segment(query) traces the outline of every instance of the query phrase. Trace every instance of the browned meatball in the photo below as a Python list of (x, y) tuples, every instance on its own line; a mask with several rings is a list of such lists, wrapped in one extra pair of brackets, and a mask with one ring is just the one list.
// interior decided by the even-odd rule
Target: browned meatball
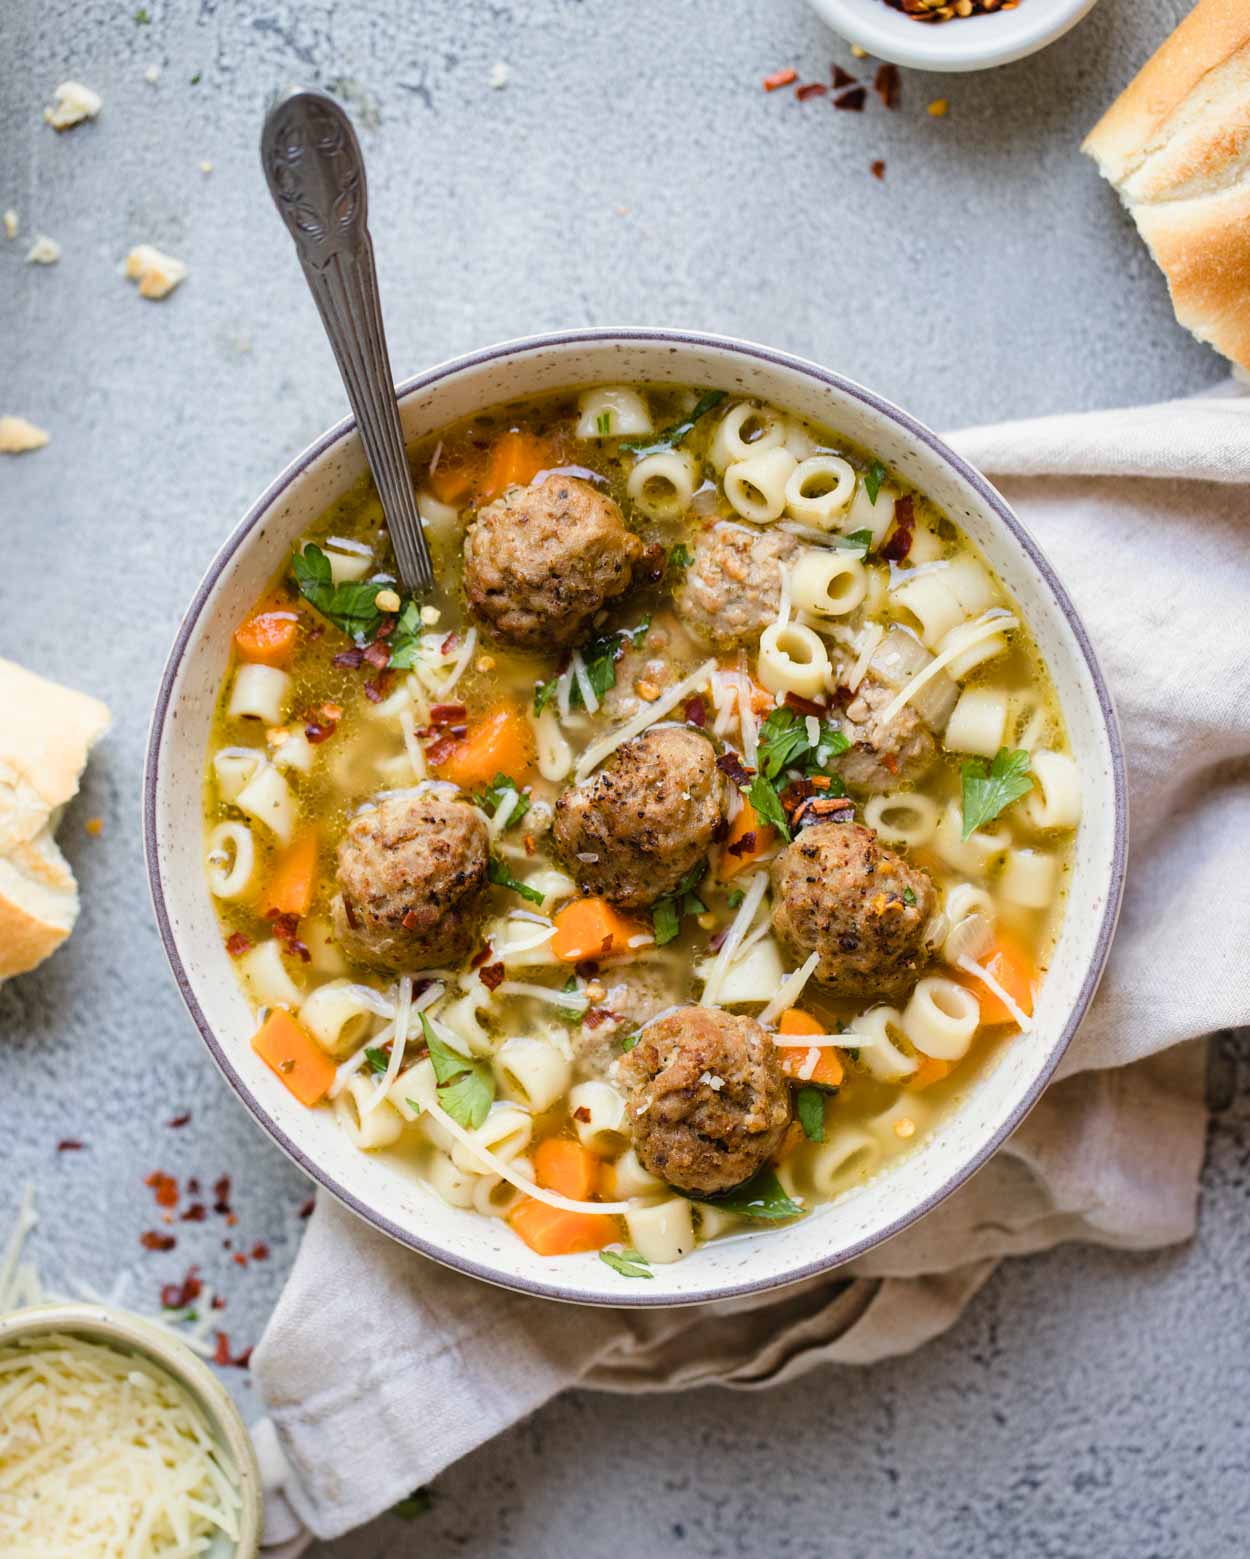
[(874, 830), (852, 823), (826, 822), (804, 829), (773, 862), (771, 873), (774, 902), (772, 924), (779, 937), (801, 960), (818, 950), (821, 955), (815, 979), (840, 996), (892, 999), (904, 993), (915, 981), (930, 955), (923, 934), (935, 907), (935, 893), (928, 875), (879, 844)]
[(710, 741), (693, 729), (663, 725), (621, 746), (591, 779), (563, 793), (557, 802), (553, 832), (558, 847), (585, 894), (600, 895), (624, 909), (638, 909), (672, 891), (707, 852), (724, 814), (725, 790)]
[(796, 538), (778, 529), (757, 530), (731, 522), (722, 522), (703, 532), (695, 542), (693, 558), (673, 596), (677, 610), (691, 632), (722, 651), (756, 644), (764, 628), (776, 619), (780, 603), (781, 565), (791, 559), (799, 546)]
[(895, 696), (895, 691), (874, 680), (866, 679), (845, 711), (845, 733), (853, 746), (835, 762), (839, 773), (849, 789), (881, 794), (917, 782), (932, 766), (938, 753), (934, 734), (911, 705), (906, 705), (887, 727), (881, 726), (877, 717)]
[(618, 504), (583, 480), (552, 475), (536, 487), (513, 487), (478, 513), (466, 532), (463, 552), (465, 589), (470, 606), (501, 641), (519, 648), (544, 649), (566, 646), (580, 637), (596, 612), (630, 586), (634, 562), (643, 550), (641, 540), (626, 528)]
[(629, 1089), (628, 1104), (637, 1155), (646, 1170), (681, 1190), (707, 1195), (726, 1191), (751, 1178), (776, 1151), (791, 1117), (790, 1093), (772, 1036), (752, 1018), (692, 1005), (660, 1019), (644, 1030), (636, 1046), (620, 1062), (620, 1074)]
[(432, 793), (394, 797), (354, 818), (338, 848), (337, 877), (340, 891), (332, 905), (335, 934), (346, 954), (359, 961), (406, 973), (462, 959), (471, 949), (484, 895), (488, 863), (488, 832), (479, 814), (467, 804)]

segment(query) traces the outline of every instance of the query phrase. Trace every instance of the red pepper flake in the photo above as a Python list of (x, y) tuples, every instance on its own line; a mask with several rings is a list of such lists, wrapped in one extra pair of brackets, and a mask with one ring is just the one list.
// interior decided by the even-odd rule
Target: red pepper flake
[(460, 745), (463, 738), (452, 731), (448, 731), (433, 742), (426, 750), (426, 759), (429, 764), (436, 767), (445, 762)]
[(468, 712), (464, 703), (446, 703), (433, 705), (429, 711), (430, 722), (433, 727), (452, 725), (464, 721)]
[(827, 707), (823, 704), (789, 691), (784, 700), (786, 707), (801, 715), (823, 719), (828, 713)]
[(874, 88), (887, 109), (896, 108), (900, 99), (900, 77), (897, 67), (890, 63), (882, 63), (877, 70), (874, 82)]
[(595, 960), (586, 959), (575, 962), (574, 971), (582, 980), (591, 980), (597, 977), (600, 971), (600, 966)]
[(248, 1258), (244, 1253), (236, 1252), (232, 1256), (233, 1262), (238, 1266), (245, 1269), (248, 1264)]
[(226, 1222), (229, 1227), (236, 1227), (238, 1220), (237, 1215), (232, 1211), (226, 1215)]
[(176, 1238), (172, 1235), (165, 1234), (155, 1231), (147, 1231), (140, 1235), (140, 1243), (143, 1248), (150, 1251), (167, 1251), (173, 1249), (176, 1244)]
[(443, 655), (449, 655), (459, 642), (459, 634), (454, 630), (447, 634), (440, 646), (440, 653)]
[(334, 667), (346, 669), (358, 669), (364, 661), (364, 651), (357, 647), (352, 649), (340, 652), (333, 657), (331, 663)]
[(591, 1113), (588, 1107), (583, 1105), (579, 1107), (572, 1112), (573, 1118), (583, 1123), (589, 1123), (591, 1119)]
[(406, 930), (415, 930), (419, 922), (419, 915), (415, 909), (409, 909), (402, 918), (401, 923)]
[(213, 1212), (223, 1215), (230, 1214), (231, 1177), (227, 1174), (222, 1176), (214, 1183), (213, 1192), (215, 1200)]
[(536, 852), (536, 842), (532, 834), (526, 834), (523, 839), (523, 845), (527, 857), (533, 857)]
[(707, 719), (707, 705), (702, 695), (696, 695), (686, 702), (683, 712), (686, 721), (701, 729), (706, 727)]
[(713, 935), (709, 940), (709, 949), (713, 952), (717, 952), (723, 945), (728, 935), (730, 927), (724, 927)]
[(762, 79), (765, 92), (772, 92), (789, 85), (797, 80), (797, 71), (792, 68), (784, 68)]
[(191, 1121), (191, 1113), (189, 1112), (183, 1112), (170, 1119), (166, 1123), (168, 1127), (176, 1129), (184, 1127)]
[(870, 165), (870, 170), (873, 176), (879, 180), (884, 182), (886, 166), (884, 160), (874, 160)]
[(858, 84), (856, 77), (835, 62), (832, 68), (832, 84), (835, 90), (839, 90)]
[(716, 759), (716, 767), (730, 779), (732, 783), (740, 787), (748, 787), (754, 775), (755, 771), (745, 764), (737, 751), (730, 749)]
[(213, 1358), (213, 1362), (219, 1366), (224, 1367), (230, 1366), (244, 1368), (249, 1366), (252, 1348), (248, 1348), (236, 1356), (232, 1356), (228, 1334), (218, 1331), (216, 1335), (216, 1346)]
[(177, 1181), (171, 1176), (161, 1171), (155, 1171), (145, 1178), (144, 1184), (153, 1190), (156, 1204), (164, 1209), (176, 1206), (179, 1196)]
[(225, 1310), (227, 1302), (224, 1297), (218, 1295), (213, 1297), (211, 1304), (211, 1309), (215, 1311)]
[(488, 941), (483, 946), (474, 956), (470, 964), (470, 968), (478, 968), (490, 961), (493, 951), (492, 944)]
[(198, 1178), (194, 1177), (187, 1178), (185, 1187), (186, 1193), (190, 1196), (199, 1196), (201, 1188)]
[(191, 1266), (181, 1284), (171, 1283), (161, 1287), (161, 1306), (166, 1309), (181, 1309), (190, 1305), (202, 1293), (202, 1284), (198, 1276), (199, 1270), (198, 1266)]
[(251, 950), (253, 944), (247, 936), (239, 931), (235, 931), (227, 939), (225, 945), (227, 953), (232, 957), (236, 958)]
[(363, 690), (367, 699), (371, 702), (376, 704), (383, 701), (390, 674), (383, 670), (375, 680), (365, 682)]
[(310, 962), (311, 954), (306, 945), (298, 936), (298, 917), (293, 914), (270, 910), (265, 917), (271, 921), (275, 937), (282, 943), (284, 952), (289, 956), (298, 956), (303, 962)]
[(586, 1028), (594, 1030), (606, 1022), (621, 1022), (620, 1015), (605, 1007), (596, 1007), (587, 1011), (583, 1020)]
[(858, 112), (863, 110), (866, 100), (866, 89), (861, 86), (856, 86), (834, 98), (833, 105), (836, 109)]
[(57, 1144), (57, 1153), (84, 1151), (86, 1146), (83, 1141), (76, 1139), (62, 1139)]
[(203, 1202), (197, 1201), (189, 1205), (181, 1216), (181, 1221), (198, 1222), (205, 1221), (207, 1214), (207, 1207)]
[(737, 857), (750, 854), (755, 850), (757, 839), (756, 831), (750, 830), (745, 833), (734, 843), (727, 846), (727, 854)]
[(795, 95), (798, 100), (805, 101), (811, 97), (824, 95), (829, 91), (825, 84), (818, 82), (804, 84), (796, 88)]
[(373, 642), (363, 652), (364, 661), (378, 670), (382, 670), (389, 665), (391, 654), (389, 647), (383, 643)]
[(910, 550), (915, 522), (913, 495), (909, 494), (896, 499), (894, 514), (894, 528), (884, 545), (879, 550), (879, 556), (886, 561), (901, 562), (906, 558)]
[(298, 1215), (299, 1219), (306, 1219), (311, 1216), (315, 1206), (315, 1197), (310, 1197), (304, 1202), (299, 1210)]
[(488, 990), (494, 991), (502, 984), (506, 976), (505, 965), (501, 962), (483, 966), (479, 971), (479, 977)]
[(260, 1261), (266, 1260), (270, 1254), (270, 1248), (263, 1242), (257, 1242), (252, 1249), (251, 1256), (253, 1260)]
[(393, 616), (387, 616), (379, 626), (376, 632), (375, 639), (382, 640), (389, 638), (392, 634), (396, 626), (397, 618)]

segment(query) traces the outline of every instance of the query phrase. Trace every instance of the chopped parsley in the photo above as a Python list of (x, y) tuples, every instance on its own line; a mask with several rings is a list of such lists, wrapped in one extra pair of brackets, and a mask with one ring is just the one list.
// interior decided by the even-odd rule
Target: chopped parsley
[(395, 670), (412, 669), (416, 662), (422, 636), (422, 627), (419, 609), (415, 601), (409, 600), (397, 616), (394, 628), (386, 643), (390, 653), (388, 668)]
[(1029, 792), (1034, 785), (1030, 771), (1030, 753), (1025, 750), (1010, 750), (1004, 747), (996, 755), (990, 765), (980, 758), (969, 760), (962, 765), (962, 837), (965, 841), (980, 827), (999, 815), (1006, 807)]
[(504, 864), (492, 856), (488, 863), (488, 878), (494, 884), (515, 892), (524, 899), (540, 906), (544, 901), (544, 894), (515, 878)]
[(729, 1192), (713, 1197), (703, 1197), (684, 1193), (688, 1200), (712, 1205), (747, 1218), (768, 1221), (782, 1220), (801, 1215), (805, 1208), (786, 1194), (772, 1168), (766, 1166), (745, 1184)]
[(596, 419), (596, 432), (601, 437), (607, 437), (611, 436), (612, 415), (610, 410), (606, 410), (597, 414)]
[(370, 1047), (365, 1049), (365, 1057), (371, 1071), (376, 1074), (385, 1074), (389, 1064), (389, 1058), (385, 1050), (381, 1048)]
[(798, 769), (807, 777), (824, 773), (832, 759), (848, 750), (850, 743), (839, 727), (830, 721), (820, 721), (817, 741), (813, 743), (809, 735), (806, 717), (785, 706), (773, 709), (760, 726), (758, 744), (760, 774), (772, 781), (785, 769)]
[(790, 842), (791, 836), (787, 818), (774, 783), (760, 772), (753, 778), (748, 794), (748, 798), (760, 822), (774, 827), (785, 841)]
[[(565, 1023), (571, 1026), (581, 1025), (585, 1014), (585, 1006), (560, 1004), (557, 1008), (558, 1013)], [(580, 988), (578, 980), (575, 974), (571, 974), (561, 988), (562, 992), (566, 994), (578, 992)]]
[(704, 913), (707, 907), (695, 891), (707, 871), (707, 860), (698, 861), (683, 877), (672, 892), (657, 901), (652, 910), (652, 922), (656, 945), (662, 946), (675, 939), (680, 933), (682, 919), (687, 915)]
[(407, 1521), (411, 1521), (429, 1513), (432, 1507), (434, 1497), (430, 1489), (423, 1486), (416, 1489), (391, 1508), (391, 1514)]
[(910, 887), (905, 887), (902, 896), (904, 903), (910, 906), (915, 906), (917, 902), (917, 898), (914, 890)]
[(641, 457), (667, 451), (680, 443), (702, 418), (717, 407), (727, 397), (727, 392), (722, 390), (710, 390), (701, 397), (687, 417), (663, 430), (649, 442), (643, 439), (621, 440), (621, 447)]
[(824, 1094), (820, 1088), (811, 1086), (799, 1088), (796, 1098), (796, 1109), (799, 1121), (807, 1140), (817, 1143), (824, 1142)]
[(736, 908), (741, 905), (745, 897), (745, 892), (740, 888), (735, 888), (728, 895), (727, 903), (730, 908)]
[(489, 786), (472, 794), (474, 803), (493, 818), (504, 798), (510, 794), (517, 795), (517, 801), (508, 816), (506, 828), (510, 828), (518, 824), (529, 810), (531, 803), (529, 796), (508, 775), (499, 772)]
[(600, 1259), (623, 1277), (650, 1279), (655, 1277), (646, 1260), (636, 1250), (626, 1249), (619, 1251), (604, 1249), (599, 1252)]
[(292, 573), (302, 597), (350, 637), (370, 637), (382, 622), (382, 614), (374, 602), (379, 591), (390, 587), (380, 582), (344, 581), (335, 585), (329, 559), (315, 543), (308, 543), (302, 551), (296, 550), (292, 557)]
[(151, 22), (151, 16), (150, 11), (145, 7), (137, 9), (134, 15), (134, 22), (138, 25), (149, 25)]
[(686, 570), (693, 561), (693, 554), (683, 541), (674, 545), (669, 552), (666, 566), (671, 570)]
[[(616, 664), (628, 644), (646, 634), (652, 621), (647, 615), (634, 627), (597, 635), (581, 649), (587, 679), (597, 698), (601, 700), (616, 684)], [(540, 715), (554, 696), (559, 676), (537, 685), (534, 702), (534, 713)], [(571, 709), (585, 707), (580, 680), (574, 677), (570, 687), (569, 705)]]
[(860, 1050), (857, 1048), (847, 1048), (844, 1052), (853, 1062), (858, 1063), (860, 1056)]
[(871, 548), (873, 539), (873, 532), (867, 528), (858, 530), (838, 538), (836, 545), (841, 549), (857, 551), (865, 556)]
[(547, 681), (536, 685), (533, 706), (535, 716), (540, 716), (555, 695), (558, 678), (552, 678)]
[(438, 1102), (448, 1115), (465, 1129), (472, 1130), (484, 1123), (495, 1096), (495, 1081), (493, 1069), (489, 1061), (465, 1057), (440, 1041), (434, 1032), (426, 1014), (420, 1014), (424, 1036), (436, 1076)]
[(637, 1030), (620, 1039), (620, 1048), (623, 1053), (627, 1053), (633, 1050), (639, 1042), (640, 1034)]
[(198, 71), (190, 77), (190, 84), (193, 86), (199, 85), (202, 78), (202, 72)]
[(871, 504), (875, 505), (882, 484), (887, 474), (883, 465), (878, 461), (874, 461), (863, 477), (863, 484)]

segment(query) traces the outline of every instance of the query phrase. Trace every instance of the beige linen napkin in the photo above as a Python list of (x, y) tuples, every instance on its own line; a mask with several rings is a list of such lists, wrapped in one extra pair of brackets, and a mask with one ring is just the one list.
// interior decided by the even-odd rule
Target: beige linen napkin
[(1061, 573), (1082, 613), (1118, 703), (1127, 748), (1132, 814), (1130, 873), (1121, 926), (1101, 990), (1050, 1091), (996, 1158), (925, 1220), (836, 1274), (773, 1294), (675, 1311), (571, 1310), (491, 1288), (405, 1252), (322, 1196), (285, 1292), (252, 1360), (271, 1418), (265, 1442), (285, 1455), (285, 1500), (274, 1500), (272, 1537), (287, 1537), (299, 1524), (328, 1537), (365, 1521), (571, 1384), (640, 1393), (708, 1384), (763, 1388), (824, 1363), (863, 1364), (913, 1349), (949, 1326), (1002, 1258), (1078, 1239), (1126, 1249), (1169, 1245), (1193, 1235), (1206, 1118), (1202, 1095), (1206, 1032), (1250, 1022), (1250, 983), (1242, 971), (1250, 901), (1243, 840), (1250, 836), (1250, 486), (1250, 399), (1230, 389), (1221, 397), (966, 430), (950, 441), (997, 481)]

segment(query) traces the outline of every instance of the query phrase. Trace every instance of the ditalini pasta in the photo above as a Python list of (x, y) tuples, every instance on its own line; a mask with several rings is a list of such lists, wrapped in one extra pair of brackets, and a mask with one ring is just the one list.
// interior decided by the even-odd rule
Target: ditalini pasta
[(406, 599), (368, 485), (351, 490), (306, 536), (238, 629), (205, 763), (204, 879), (254, 1020), (254, 1064), (305, 1107), (328, 1110), (351, 1146), (473, 1218), (495, 1219), (545, 1261), (600, 1252), (625, 1281), (719, 1238), (781, 1226), (847, 1194), (872, 1194), (873, 1177), (899, 1155), (917, 1151), (1034, 1016), (1061, 910), (1083, 787), (1054, 691), (1019, 607), (949, 517), (872, 453), (783, 409), (705, 387), (621, 383), (580, 387), (439, 429), (409, 450), (419, 510), (444, 588), (429, 600)]

